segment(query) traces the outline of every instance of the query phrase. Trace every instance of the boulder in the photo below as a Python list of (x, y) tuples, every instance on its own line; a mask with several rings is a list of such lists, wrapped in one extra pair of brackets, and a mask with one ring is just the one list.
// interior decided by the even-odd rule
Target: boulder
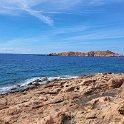
[(117, 88), (121, 87), (124, 82), (124, 77), (122, 78), (112, 78), (108, 81), (109, 87), (115, 89), (113, 88)]

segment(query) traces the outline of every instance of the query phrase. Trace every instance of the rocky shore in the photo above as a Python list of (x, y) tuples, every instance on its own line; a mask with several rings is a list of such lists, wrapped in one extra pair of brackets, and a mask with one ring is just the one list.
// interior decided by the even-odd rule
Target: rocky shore
[(105, 50), (107, 51), (96, 51), (84, 52), (86, 53), (82, 52), (67, 52), (57, 53), (53, 53), (47, 55), (49, 56), (94, 56), (101, 57), (99, 56), (110, 57), (119, 57), (123, 56), (117, 53), (115, 53), (109, 50)]
[(50, 81), (46, 84), (38, 85), (33, 85), (29, 88), (28, 88), (23, 91), (19, 92), (0, 95), (0, 124), (124, 124), (124, 74), (114, 74), (108, 73), (106, 74), (99, 74), (87, 76), (83, 76), (73, 79), (58, 79)]

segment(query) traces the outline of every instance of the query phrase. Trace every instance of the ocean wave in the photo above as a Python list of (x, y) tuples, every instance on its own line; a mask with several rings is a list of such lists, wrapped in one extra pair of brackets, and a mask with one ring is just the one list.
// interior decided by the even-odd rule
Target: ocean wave
[(39, 85), (46, 84), (50, 81), (52, 81), (58, 79), (59, 80), (60, 79), (64, 79), (62, 80), (67, 79), (71, 79), (78, 78), (78, 76), (74, 76), (66, 75), (65, 76), (61, 76), (49, 77), (35, 77), (28, 79), (17, 85), (5, 87), (1, 87), (0, 90), (0, 94), (4, 94), (9, 93), (22, 91), (29, 87), (36, 85)]

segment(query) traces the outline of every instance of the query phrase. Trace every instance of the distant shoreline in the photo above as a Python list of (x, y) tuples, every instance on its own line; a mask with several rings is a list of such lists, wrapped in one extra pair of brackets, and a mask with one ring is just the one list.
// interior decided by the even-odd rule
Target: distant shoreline
[(93, 57), (122, 57), (124, 56), (117, 53), (115, 53), (109, 50), (105, 50), (107, 51), (96, 51), (82, 52), (67, 52), (55, 53), (51, 53), (47, 55), (50, 56), (87, 56), (90, 57), (88, 56)]
[(39, 54), (41, 53), (37, 54), (38, 53), (34, 54), (36, 53), (33, 54), (29, 53), (31, 54), (25, 53), (0, 53), (0, 55), (26, 55), (41, 56), (70, 56), (75, 57), (73, 56), (77, 56), (81, 57), (79, 56), (84, 57), (124, 57), (124, 55), (123, 54), (115, 53), (109, 50), (104, 50), (106, 51), (96, 51), (82, 52), (71, 52), (73, 51), (67, 52), (54, 53), (44, 54)]
[(124, 55), (116, 56), (63, 56), (53, 55), (45, 54), (47, 55), (37, 54), (18, 54), (4, 53), (5, 54), (0, 53), (0, 55), (25, 55), (29, 56), (27, 55), (36, 56), (40, 56), (53, 57), (95, 57), (100, 58), (98, 57), (103, 57), (107, 58), (111, 57), (115, 58), (113, 57), (120, 57), (118, 58), (123, 57), (124, 57)]

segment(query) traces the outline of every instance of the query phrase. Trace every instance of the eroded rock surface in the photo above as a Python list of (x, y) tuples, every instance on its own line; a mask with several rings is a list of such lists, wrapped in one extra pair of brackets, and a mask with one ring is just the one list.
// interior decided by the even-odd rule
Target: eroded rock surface
[(75, 79), (61, 80), (54, 80), (45, 85), (38, 85), (31, 87), (26, 90), (22, 92), (6, 94), (7, 95), (0, 95), (0, 124), (124, 124), (124, 74), (99, 74), (91, 76), (83, 76)]

